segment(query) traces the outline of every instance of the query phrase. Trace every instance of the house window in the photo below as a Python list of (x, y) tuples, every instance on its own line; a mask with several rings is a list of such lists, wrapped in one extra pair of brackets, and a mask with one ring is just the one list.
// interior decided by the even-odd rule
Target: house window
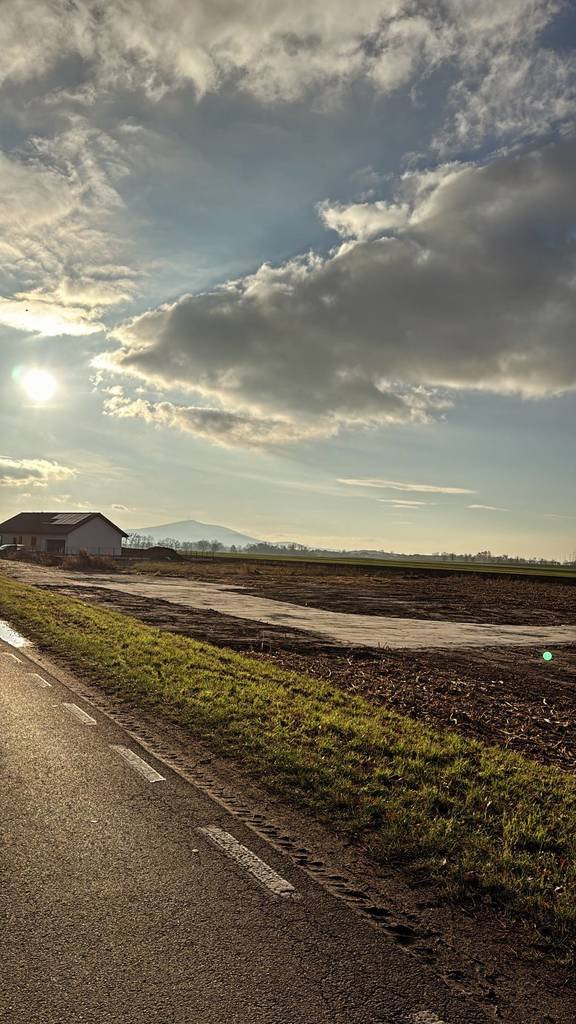
[(37, 537), (35, 536), (31, 536), (31, 540), (30, 541), (31, 547), (35, 547), (37, 543)]

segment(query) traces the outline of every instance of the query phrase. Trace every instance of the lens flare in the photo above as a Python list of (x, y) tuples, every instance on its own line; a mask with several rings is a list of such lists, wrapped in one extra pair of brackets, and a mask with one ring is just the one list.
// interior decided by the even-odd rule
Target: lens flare
[(33, 402), (40, 403), (48, 402), (53, 397), (57, 390), (57, 382), (54, 376), (47, 371), (38, 369), (30, 369), (23, 373), (20, 379), (21, 384), (28, 396)]
[(544, 651), (542, 656), (545, 661), (549, 662), (553, 660), (553, 656), (552, 652), (548, 651)]

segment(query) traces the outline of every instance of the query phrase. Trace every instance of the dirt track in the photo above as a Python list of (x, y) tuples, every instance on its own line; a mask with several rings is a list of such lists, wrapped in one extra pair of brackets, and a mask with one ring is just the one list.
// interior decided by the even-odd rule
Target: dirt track
[(17, 567), (21, 577), (42, 585), (63, 583), (73, 590), (81, 583), (84, 589), (89, 586), (145, 598), (155, 603), (159, 600), (186, 607), (209, 610), (233, 617), (274, 626), (313, 633), (340, 645), (384, 649), (425, 650), (462, 648), (484, 648), (488, 646), (549, 646), (576, 642), (576, 627), (569, 625), (528, 625), (450, 621), (436, 617), (436, 621), (421, 617), (368, 615), (293, 604), (268, 597), (255, 596), (239, 584), (131, 574), (94, 574), (88, 578), (74, 573), (21, 564)]
[(164, 564), (160, 571), (163, 579), (186, 579), (208, 583), (241, 586), (245, 594), (336, 612), (444, 621), (523, 625), (555, 625), (576, 624), (576, 581), (553, 580), (474, 573), (449, 573), (407, 568), (393, 571), (376, 567), (301, 563), (267, 563), (193, 560), (183, 564)]

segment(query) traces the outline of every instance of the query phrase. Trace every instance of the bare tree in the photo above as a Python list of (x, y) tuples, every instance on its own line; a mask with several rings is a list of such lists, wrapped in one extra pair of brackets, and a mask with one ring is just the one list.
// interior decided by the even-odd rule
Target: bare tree
[(148, 535), (143, 535), (136, 532), (129, 532), (128, 536), (125, 541), (125, 546), (132, 548), (147, 548), (153, 545), (154, 541), (152, 536)]

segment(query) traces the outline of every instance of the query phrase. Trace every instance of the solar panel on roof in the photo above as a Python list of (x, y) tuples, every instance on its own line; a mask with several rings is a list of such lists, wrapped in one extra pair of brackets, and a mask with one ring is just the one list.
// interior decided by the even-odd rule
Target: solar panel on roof
[(90, 513), (60, 513), (55, 516), (53, 520), (54, 523), (60, 525), (71, 525), (83, 521)]

